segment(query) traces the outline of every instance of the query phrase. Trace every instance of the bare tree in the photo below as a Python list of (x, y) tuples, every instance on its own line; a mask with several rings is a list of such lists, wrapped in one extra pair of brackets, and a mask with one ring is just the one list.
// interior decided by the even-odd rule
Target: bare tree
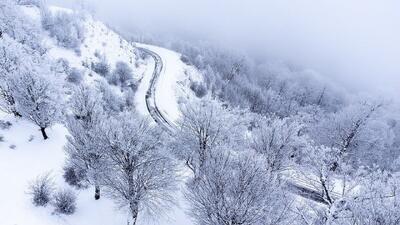
[(121, 207), (128, 207), (130, 213), (132, 217), (132, 223), (135, 224), (141, 211), (146, 211), (154, 215), (164, 211), (173, 200), (171, 193), (175, 186), (175, 169), (173, 161), (162, 148), (162, 142), (161, 133), (155, 128), (150, 126), (147, 120), (138, 118), (138, 116), (129, 114), (123, 114), (115, 118), (109, 119), (103, 128), (104, 134), (102, 137), (107, 156), (109, 168), (107, 175), (103, 180), (106, 187), (107, 192), (115, 201)]

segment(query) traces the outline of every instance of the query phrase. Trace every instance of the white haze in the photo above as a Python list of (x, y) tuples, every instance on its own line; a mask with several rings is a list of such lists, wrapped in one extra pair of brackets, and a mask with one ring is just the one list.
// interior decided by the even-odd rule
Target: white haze
[[(96, 12), (99, 17), (108, 23), (127, 30), (138, 29), (154, 34), (172, 34), (180, 37), (211, 40), (233, 48), (243, 49), (249, 52), (279, 59), (307, 68), (313, 69), (324, 75), (335, 79), (348, 88), (371, 91), (385, 91), (384, 93), (398, 93), (400, 89), (400, 1), (390, 0), (257, 0), (240, 1), (236, 0), (132, 0), (88, 0), (89, 4)], [(54, 0), (49, 3), (72, 4), (67, 0)]]

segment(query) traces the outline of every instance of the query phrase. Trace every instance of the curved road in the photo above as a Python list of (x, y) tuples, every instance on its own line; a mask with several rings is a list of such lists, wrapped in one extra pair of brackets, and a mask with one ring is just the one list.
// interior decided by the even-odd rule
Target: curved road
[(164, 64), (160, 56), (156, 53), (148, 49), (140, 47), (137, 47), (137, 49), (144, 52), (149, 55), (154, 59), (155, 63), (155, 64), (151, 80), (150, 81), (149, 87), (146, 93), (145, 99), (146, 103), (147, 110), (148, 110), (150, 115), (156, 123), (164, 128), (167, 132), (171, 133), (175, 128), (172, 124), (161, 112), (157, 106), (156, 101), (156, 97), (155, 93), (156, 87), (157, 82), (164, 68)]
[[(155, 92), (157, 82), (164, 70), (164, 64), (161, 57), (155, 52), (145, 48), (141, 47), (137, 47), (138, 50), (142, 51), (147, 54), (153, 58), (155, 62), (154, 71), (153, 71), (149, 86), (145, 96), (146, 106), (148, 111), (150, 115), (157, 124), (163, 127), (164, 130), (169, 133), (172, 134), (176, 128), (175, 125), (168, 120), (159, 109), (157, 105)], [(303, 180), (299, 179), (292, 179), (287, 181), (287, 186), (296, 194), (308, 199), (324, 204), (328, 204), (323, 195), (323, 192), (310, 185)], [(339, 198), (338, 194), (334, 193), (332, 197), (335, 199)]]

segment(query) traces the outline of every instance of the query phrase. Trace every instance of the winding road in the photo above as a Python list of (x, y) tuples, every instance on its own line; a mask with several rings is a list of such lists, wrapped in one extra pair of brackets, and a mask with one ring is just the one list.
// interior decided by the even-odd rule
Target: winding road
[[(165, 66), (163, 61), (160, 55), (155, 52), (143, 47), (137, 47), (138, 50), (141, 51), (150, 56), (154, 59), (155, 63), (154, 69), (145, 97), (146, 106), (149, 113), (153, 120), (159, 125), (167, 132), (171, 134), (176, 130), (176, 125), (169, 120), (161, 111), (158, 107), (157, 104), (155, 92), (156, 92), (156, 87), (158, 80), (163, 73)], [(293, 193), (310, 200), (327, 205), (328, 203), (324, 197), (323, 192), (311, 185), (306, 181), (302, 179), (292, 178), (286, 180), (287, 186)], [(339, 198), (339, 194), (334, 193), (332, 197), (335, 199)]]
[(164, 68), (164, 64), (160, 56), (156, 53), (148, 49), (140, 47), (137, 48), (137, 49), (149, 55), (154, 59), (155, 63), (154, 69), (152, 75), (148, 89), (145, 96), (146, 106), (148, 111), (150, 115), (156, 123), (164, 128), (167, 132), (172, 133), (175, 128), (172, 124), (161, 112), (157, 106), (155, 93), (157, 81), (162, 73)]

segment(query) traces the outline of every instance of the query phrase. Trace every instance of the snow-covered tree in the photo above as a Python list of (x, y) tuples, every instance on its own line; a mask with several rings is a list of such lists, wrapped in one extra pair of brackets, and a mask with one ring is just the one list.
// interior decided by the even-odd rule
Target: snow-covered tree
[(11, 79), (11, 87), (16, 104), (17, 111), (25, 118), (33, 122), (39, 127), (44, 139), (48, 138), (46, 131), (46, 128), (51, 126), (60, 119), (62, 107), (62, 90), (56, 80), (51, 78), (52, 75), (50, 69), (47, 68), (45, 64), (41, 68), (37, 67), (33, 68), (29, 71), (22, 71)]
[(398, 194), (399, 188), (399, 179), (398, 175), (376, 168), (362, 169), (355, 173), (353, 179), (345, 180), (340, 180), (341, 176), (336, 176), (337, 180), (331, 183), (331, 187), (335, 186), (346, 189), (347, 192), (340, 193), (334, 198), (332, 203), (325, 206), (318, 205), (311, 202), (306, 203), (310, 206), (301, 212), (302, 218), (299, 224), (316, 224), (339, 225), (362, 225), (366, 224), (377, 225), (381, 224), (390, 225), (398, 224), (400, 220), (400, 216), (398, 212), (400, 208), (400, 199)]
[[(373, 153), (375, 151), (383, 151), (387, 142), (390, 141), (391, 135), (387, 133), (389, 131), (389, 127), (383, 121), (379, 121), (382, 114), (379, 113), (383, 106), (382, 102), (364, 101), (347, 106), (347, 107), (339, 112), (330, 114), (321, 120), (321, 122), (313, 129), (311, 134), (314, 140), (323, 145), (335, 148), (339, 150), (338, 154), (340, 157), (344, 157), (353, 162), (353, 164), (357, 164), (360, 159), (359, 156)], [(362, 161), (367, 162), (365, 157)], [(376, 159), (371, 160), (376, 162)]]
[(0, 110), (4, 111), (4, 112), (13, 114), (16, 116), (21, 116), (16, 108), (16, 104), (11, 87), (11, 78), (15, 76), (25, 65), (29, 65), (29, 57), (27, 57), (24, 46), (13, 39), (7, 34), (3, 34), (3, 36), (0, 40), (0, 103)]
[(191, 208), (190, 213), (199, 225), (265, 225), (291, 224), (291, 197), (285, 193), (273, 174), (264, 167), (265, 161), (259, 160), (258, 155), (246, 155), (236, 156), (228, 154), (222, 150), (216, 153), (206, 161), (203, 176), (198, 179), (192, 179), (188, 184), (188, 191), (186, 196), (191, 204)]
[(107, 156), (107, 161), (109, 168), (107, 175), (103, 180), (108, 194), (112, 197), (119, 206), (128, 208), (131, 215), (133, 224), (135, 224), (139, 215), (144, 211), (156, 214), (164, 211), (172, 201), (171, 191), (173, 191), (176, 177), (173, 161), (168, 154), (162, 147), (162, 142), (161, 133), (155, 128), (150, 126), (148, 121), (130, 113), (121, 113), (123, 114), (108, 120), (103, 128), (102, 142)]
[(250, 147), (265, 158), (268, 167), (271, 172), (281, 172), (288, 168), (296, 155), (299, 155), (300, 148), (304, 145), (304, 137), (300, 136), (300, 130), (302, 129), (302, 125), (294, 118), (286, 118), (284, 119), (274, 118), (264, 119), (259, 121), (256, 128), (252, 130), (250, 138)]
[(105, 161), (105, 155), (103, 147), (99, 140), (99, 136), (102, 132), (100, 125), (103, 120), (105, 120), (102, 109), (101, 102), (98, 97), (99, 93), (87, 86), (81, 85), (76, 88), (74, 94), (71, 98), (70, 109), (71, 107), (71, 113), (67, 118), (67, 127), (69, 131), (69, 136), (67, 136), (67, 143), (65, 147), (68, 158), (67, 163), (80, 171), (85, 171), (87, 180), (91, 184), (95, 186), (95, 198), (96, 200), (100, 198), (100, 190), (101, 180), (104, 174), (105, 168), (104, 159)]
[(236, 116), (233, 112), (223, 108), (220, 104), (214, 101), (207, 100), (203, 100), (187, 104), (182, 110), (182, 117), (178, 124), (178, 129), (176, 133), (173, 145), (174, 151), (180, 159), (185, 160), (188, 167), (193, 171), (196, 176), (200, 174), (203, 169), (206, 160), (213, 148), (223, 143), (230, 144), (240, 142), (244, 137), (244, 132), (245, 130), (243, 120)]
[(345, 203), (344, 207), (340, 208), (337, 213), (336, 218), (332, 220), (338, 224), (350, 225), (355, 224), (359, 225), (366, 224), (377, 225), (381, 224), (390, 225), (400, 224), (400, 197), (399, 193), (400, 181), (400, 177), (396, 174), (392, 174), (389, 172), (378, 169), (377, 171), (367, 172), (371, 174), (366, 175), (360, 185), (359, 195), (354, 197), (349, 201)]
[[(349, 206), (361, 197), (360, 188), (364, 185), (363, 182), (366, 181), (365, 174), (349, 165), (339, 154), (340, 150), (335, 148), (331, 148), (323, 146), (316, 146), (310, 143), (308, 147), (304, 148), (302, 161), (300, 166), (296, 171), (289, 179), (292, 185), (297, 186), (299, 191), (304, 188), (308, 190), (309, 194), (308, 198), (315, 200), (304, 202), (307, 206), (303, 212), (301, 212), (303, 224), (325, 224), (334, 225), (345, 224), (342, 219), (348, 220)], [(324, 204), (315, 204), (317, 202)], [(336, 165), (334, 169), (332, 165)]]

